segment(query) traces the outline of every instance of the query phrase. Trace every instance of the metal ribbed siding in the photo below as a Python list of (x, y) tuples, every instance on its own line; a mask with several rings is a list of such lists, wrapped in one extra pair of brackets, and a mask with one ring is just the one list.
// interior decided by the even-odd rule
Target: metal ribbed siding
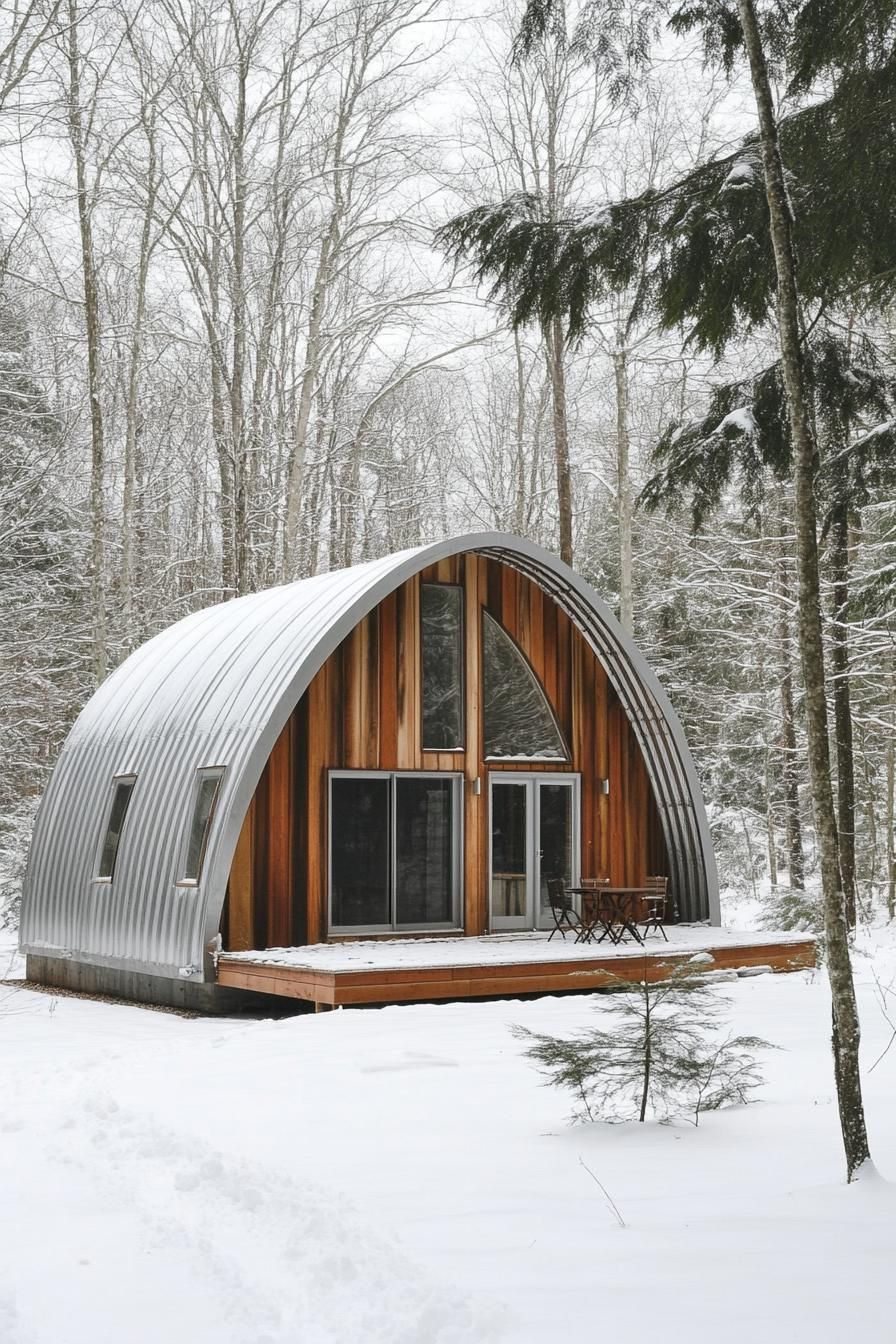
[[(672, 882), (682, 917), (719, 919), (717, 873), (699, 783), (678, 721), (653, 673), (595, 592), (557, 558), (528, 542), (489, 532), (446, 541), (249, 596), (194, 613), (142, 646), (98, 689), (74, 725), (50, 781), (37, 817), (25, 885), (20, 938), (23, 950), (168, 976), (194, 966), (196, 978), (213, 978), (208, 950), (217, 933), (232, 858), (245, 813), (276, 739), (315, 673), (362, 617), (412, 575), (443, 557), (471, 550), (493, 555), (539, 583), (568, 613), (602, 661), (636, 732), (656, 797), (670, 861)], [(226, 766), (208, 843), (201, 887), (176, 887), (177, 867), (199, 766)], [(113, 775), (137, 775), (111, 887), (93, 880), (101, 831), (105, 824)]]

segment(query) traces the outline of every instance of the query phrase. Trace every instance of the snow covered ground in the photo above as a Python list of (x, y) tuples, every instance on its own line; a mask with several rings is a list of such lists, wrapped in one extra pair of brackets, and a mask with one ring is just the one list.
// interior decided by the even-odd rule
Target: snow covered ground
[[(341, 1011), (272, 1021), (189, 1019), (148, 1010), (0, 988), (3, 1089), (0, 1098), (0, 1344), (148, 1344), (181, 1337), (195, 1344), (446, 1344), (450, 1341), (694, 1341), (887, 1341), (893, 1337), (891, 1269), (896, 1257), (896, 1188), (879, 1179), (845, 1187), (828, 1048), (829, 1006), (824, 973), (803, 973), (724, 983), (736, 1028), (765, 1036), (783, 1048), (765, 1057), (767, 1083), (755, 1105), (703, 1117), (700, 1124), (568, 1127), (566, 1097), (542, 1086), (508, 1029), (514, 1022), (559, 1033), (581, 1026), (600, 1010), (600, 996)], [(896, 938), (885, 931), (865, 940), (855, 959), (863, 1013), (868, 1119), (878, 1169), (896, 1178), (896, 1047), (869, 1073), (890, 1037), (877, 986), (896, 985)], [(626, 1225), (620, 1224), (595, 1178), (604, 1185)]]

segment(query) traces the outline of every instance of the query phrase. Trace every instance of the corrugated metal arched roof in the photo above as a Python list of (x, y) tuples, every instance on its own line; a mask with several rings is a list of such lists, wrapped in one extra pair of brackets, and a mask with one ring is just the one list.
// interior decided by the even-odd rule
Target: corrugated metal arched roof
[[(194, 966), (197, 979), (210, 976), (209, 948), (217, 933), (232, 858), (244, 816), (275, 740), (316, 672), (362, 617), (411, 576), (443, 557), (471, 550), (488, 554), (520, 570), (552, 595), (576, 623), (603, 662), (639, 739), (656, 797), (682, 917), (719, 919), (716, 868), (697, 776), (679, 722), (654, 674), (596, 593), (558, 558), (528, 542), (496, 532), (447, 540), (230, 601), (189, 615), (139, 648), (102, 685), (84, 708), (66, 741), (39, 810), (26, 875), (20, 935), (23, 950), (169, 977)], [(226, 766), (199, 887), (176, 886), (177, 869), (198, 767)], [(123, 774), (137, 777), (111, 886), (94, 881), (98, 848), (107, 816), (112, 778)]]

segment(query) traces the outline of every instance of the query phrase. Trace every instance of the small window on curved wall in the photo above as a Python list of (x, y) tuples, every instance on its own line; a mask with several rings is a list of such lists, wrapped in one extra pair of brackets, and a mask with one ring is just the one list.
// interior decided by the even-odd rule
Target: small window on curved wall
[(422, 748), (429, 751), (459, 751), (464, 749), (462, 588), (455, 585), (422, 583), (420, 592), (422, 671)]
[(519, 646), (495, 619), (483, 610), (483, 711), (484, 755), (488, 759), (543, 760), (569, 760), (568, 751), (547, 698), (536, 676)]
[(186, 885), (196, 885), (199, 881), (205, 856), (211, 820), (213, 816), (224, 767), (202, 768), (198, 772), (194, 791), (192, 812), (180, 867), (179, 882)]
[(135, 776), (114, 778), (112, 797), (106, 826), (100, 851), (97, 873), (98, 880), (112, 882), (123, 829), (128, 808), (136, 780)]

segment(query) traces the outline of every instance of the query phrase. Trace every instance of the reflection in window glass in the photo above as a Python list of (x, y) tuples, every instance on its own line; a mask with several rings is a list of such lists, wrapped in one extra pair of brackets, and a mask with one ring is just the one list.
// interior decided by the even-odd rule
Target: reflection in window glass
[(98, 878), (112, 880), (122, 832), (128, 807), (135, 783), (133, 778), (115, 780), (109, 817), (101, 851), (98, 872)]
[(181, 880), (189, 882), (198, 882), (201, 872), (207, 843), (209, 827), (213, 813), (223, 770), (202, 772), (198, 779), (194, 799), (194, 804)]
[(387, 777), (333, 777), (331, 796), (331, 846), (332, 924), (337, 927), (371, 927), (391, 924), (391, 902), (389, 856), (389, 815), (390, 781)]
[(483, 612), (483, 718), (485, 757), (491, 759), (567, 759), (567, 751), (546, 697), (523, 653), (503, 628), (488, 613)]
[(421, 616), (423, 731), (422, 745), (425, 750), (460, 750), (464, 744), (462, 657), (462, 589), (456, 586), (440, 584), (421, 584)]
[(451, 779), (398, 777), (396, 781), (396, 832), (395, 841), (396, 923), (400, 925), (418, 925), (450, 923), (452, 918), (453, 872), (453, 811), (454, 783)]
[(566, 888), (572, 884), (573, 870), (573, 787), (568, 783), (551, 783), (543, 778), (539, 783), (538, 793), (539, 813), (539, 839), (541, 890), (540, 894), (542, 910), (549, 908), (548, 888), (547, 884), (550, 879), (561, 879)]
[(526, 901), (528, 832), (527, 826), (528, 788), (526, 783), (498, 780), (493, 777), (491, 816), (492, 856), (492, 915), (499, 917), (517, 917), (526, 914)]
[(330, 861), (331, 929), (379, 932), (394, 928), (427, 928), (453, 926), (457, 915), (458, 889), (459, 786), (457, 777), (420, 774), (335, 774), (331, 775), (330, 812)]

